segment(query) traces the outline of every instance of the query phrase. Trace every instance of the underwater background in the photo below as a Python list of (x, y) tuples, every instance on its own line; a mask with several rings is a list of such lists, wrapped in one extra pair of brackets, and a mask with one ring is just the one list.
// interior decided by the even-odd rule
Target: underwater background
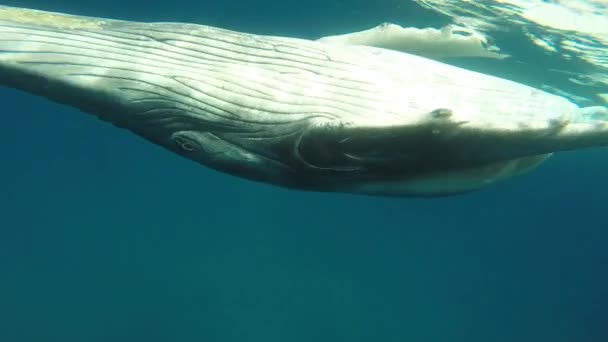
[[(0, 335), (1, 342), (50, 341), (209, 341), (234, 342), (413, 341), (501, 341), (608, 342), (608, 151), (604, 149), (559, 153), (533, 172), (468, 195), (436, 199), (397, 199), (290, 191), (231, 177), (202, 167), (78, 111), (10, 89), (0, 88)], [(453, 19), (413, 1), (314, 0), (310, 1), (92, 0), (2, 0), (0, 4), (127, 20), (194, 22), (254, 33), (313, 38), (370, 28), (383, 22), (420, 27), (442, 27)], [(566, 67), (579, 73), (592, 67), (545, 53), (539, 46), (507, 30), (494, 33), (495, 43), (514, 58), (502, 61), (469, 59), (453, 63), (536, 86), (552, 80), (554, 87), (591, 101), (600, 90), (572, 85), (541, 68)]]

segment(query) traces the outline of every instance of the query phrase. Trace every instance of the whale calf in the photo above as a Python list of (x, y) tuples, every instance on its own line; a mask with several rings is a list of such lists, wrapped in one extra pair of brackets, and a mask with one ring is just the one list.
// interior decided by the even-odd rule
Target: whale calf
[(79, 16), (0, 6), (0, 84), (44, 97), (94, 115), (205, 166), (240, 177), (293, 189), (389, 196), (438, 196), (464, 193), (530, 170), (555, 152), (608, 145), (608, 109), (603, 106), (580, 108), (567, 99), (515, 82), (459, 68), (417, 55), (375, 47), (242, 33), (208, 26), (176, 23), (143, 23)]

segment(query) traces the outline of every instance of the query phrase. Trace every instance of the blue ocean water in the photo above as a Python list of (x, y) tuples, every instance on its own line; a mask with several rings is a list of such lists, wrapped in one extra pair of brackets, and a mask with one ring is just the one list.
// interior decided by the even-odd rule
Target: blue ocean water
[[(441, 199), (395, 199), (288, 191), (219, 174), (156, 147), (131, 134), (75, 110), (20, 92), (0, 87), (0, 166), (0, 341), (223, 341), (320, 341), (509, 341), (594, 342), (608, 341), (608, 152), (604, 149), (559, 154), (533, 172), (476, 193)], [(368, 28), (386, 21), (418, 27), (444, 25), (448, 19), (405, 1), (203, 1), (83, 0), (79, 1), (5, 0), (1, 4), (128, 20), (193, 22), (250, 32), (310, 38)], [(501, 41), (514, 55), (534, 57), (532, 46), (513, 41)], [(491, 71), (502, 64), (477, 61), (479, 68)], [(522, 72), (512, 76), (518, 80), (543, 76)], [(494, 72), (508, 77), (508, 67)]]

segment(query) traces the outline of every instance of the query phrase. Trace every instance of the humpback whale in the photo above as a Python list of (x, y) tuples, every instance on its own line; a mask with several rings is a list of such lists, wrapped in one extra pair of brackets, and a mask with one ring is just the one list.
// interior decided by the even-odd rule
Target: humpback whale
[(532, 169), (555, 152), (608, 145), (608, 108), (601, 106), (582, 108), (564, 98), (512, 81), (452, 66), (426, 57), (380, 47), (332, 39), (310, 40), (243, 33), (207, 26), (177, 23), (145, 23), (96, 18), (0, 6), (0, 85), (14, 88), (80, 109), (205, 166), (240, 177), (293, 189), (389, 196), (439, 196), (466, 193)]

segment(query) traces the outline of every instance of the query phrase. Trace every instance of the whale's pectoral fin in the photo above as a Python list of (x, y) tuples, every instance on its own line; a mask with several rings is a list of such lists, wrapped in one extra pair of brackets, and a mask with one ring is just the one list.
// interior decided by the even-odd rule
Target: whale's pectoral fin
[(386, 23), (367, 30), (345, 34), (320, 38), (319, 41), (336, 44), (353, 45), (363, 45), (395, 50), (434, 59), (442, 59), (454, 57), (479, 57), (501, 59), (509, 56), (501, 53), (499, 48), (488, 43), (487, 37), (472, 29), (453, 25), (449, 25), (440, 29), (428, 28), (421, 29), (410, 27), (405, 28), (395, 24)]
[[(548, 121), (543, 124), (537, 122), (533, 125), (501, 126), (490, 127), (473, 122), (460, 122), (452, 120), (448, 110), (439, 110), (431, 113), (432, 118), (425, 122), (420, 122), (414, 125), (397, 125), (390, 127), (351, 127), (347, 125), (322, 127), (308, 133), (298, 144), (298, 154), (309, 164), (321, 170), (333, 170), (337, 172), (350, 172), (354, 175), (393, 177), (412, 177), (431, 174), (440, 171), (447, 172), (466, 169), (473, 169), (497, 163), (537, 156), (542, 159), (546, 155), (556, 152), (603, 146), (608, 145), (608, 107), (588, 107), (579, 109), (572, 121)], [(523, 163), (522, 168), (530, 165)]]
[(321, 127), (311, 131), (298, 142), (297, 149), (299, 158), (326, 178), (336, 177), (345, 180), (336, 190), (369, 193), (426, 196), (450, 195), (474, 190), (495, 182), (532, 170), (554, 152), (608, 145), (608, 109), (603, 107), (582, 108), (574, 122), (555, 121), (540, 125), (509, 127), (488, 127), (471, 122), (456, 122), (441, 116), (426, 123), (388, 127), (351, 127), (347, 126)]

